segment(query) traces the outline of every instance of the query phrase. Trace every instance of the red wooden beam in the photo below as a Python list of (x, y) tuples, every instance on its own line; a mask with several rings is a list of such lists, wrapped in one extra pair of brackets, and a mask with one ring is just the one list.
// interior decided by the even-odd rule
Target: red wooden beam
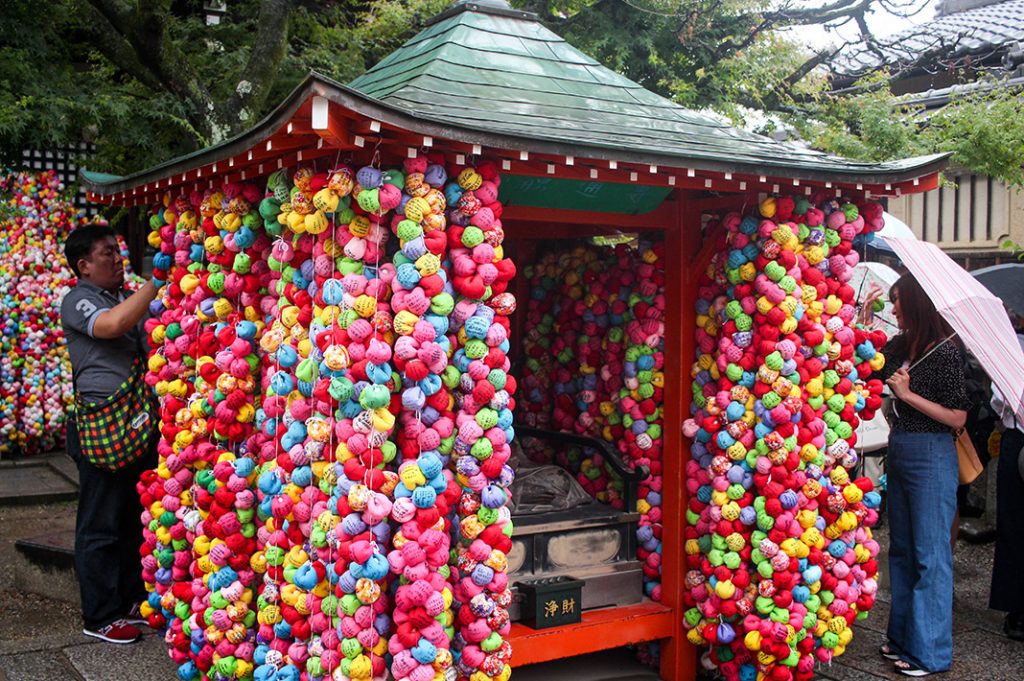
[(699, 214), (719, 212), (739, 211), (746, 214), (749, 209), (758, 205), (759, 195), (756, 191), (740, 194), (735, 194), (697, 199), (690, 199), (687, 204), (690, 210)]
[(939, 173), (934, 173), (923, 177), (895, 184), (893, 191), (898, 188), (901, 194), (907, 194), (918, 193), (938, 189), (940, 177)]
[(119, 205), (150, 205), (159, 201), (166, 192), (176, 195), (182, 192), (191, 192), (197, 185), (201, 191), (209, 186), (211, 180), (216, 188), (230, 182), (254, 182), (278, 169), (278, 160), (281, 167), (291, 168), (325, 157), (336, 156), (341, 150), (316, 143), (318, 138), (298, 138), (292, 143), (275, 147), (278, 156), (258, 157), (255, 153), (252, 160), (236, 162), (233, 166), (227, 161), (216, 164), (218, 172), (213, 172), (213, 165), (201, 169), (201, 175), (190, 171), (183, 182), (180, 174), (159, 181), (160, 186), (155, 182), (127, 191), (92, 200)]
[[(501, 172), (523, 176), (545, 177), (649, 186), (666, 186), (684, 189), (696, 189), (733, 192), (740, 191), (740, 180), (726, 180), (722, 173), (691, 173), (687, 169), (660, 167), (653, 173), (648, 165), (600, 161), (586, 158), (572, 158), (572, 165), (567, 165), (567, 156), (528, 154), (526, 161), (521, 158), (521, 152), (489, 148), (482, 151), (482, 157), (498, 161)], [(422, 146), (423, 136), (398, 133), (389, 129), (373, 134), (378, 136), (386, 134), (381, 140), (380, 147), (403, 158), (408, 156), (410, 148), (417, 154), (438, 150), (450, 155), (449, 161), (458, 166), (457, 157), (451, 157), (452, 152), (464, 156), (464, 163), (469, 163), (475, 145), (445, 140), (432, 140), (430, 149)]]
[(252, 158), (246, 162), (264, 162), (282, 157), (287, 153), (301, 149), (311, 149), (316, 148), (319, 137), (315, 135), (297, 135), (277, 134), (260, 144), (252, 150)]
[[(502, 171), (527, 176), (551, 177), (654, 186), (666, 186), (740, 194), (755, 193), (807, 196), (821, 192), (849, 199), (863, 199), (866, 192), (875, 196), (917, 192), (937, 187), (937, 174), (900, 183), (867, 185), (851, 182), (814, 180), (722, 171), (707, 171), (679, 166), (661, 165), (652, 174), (650, 165), (525, 152), (508, 149), (486, 148), (470, 143), (430, 137), (430, 145), (424, 146), (424, 137), (382, 124), (380, 130), (375, 132), (363, 120), (360, 130), (381, 137), (381, 148), (392, 147), (403, 158), (410, 149), (424, 153), (435, 150), (464, 155), (468, 164), (471, 156), (490, 158), (505, 162), (512, 167)], [(592, 169), (597, 171), (596, 178), (591, 174)]]
[[(526, 206), (509, 206), (503, 209), (502, 223), (555, 223), (591, 226), (600, 229), (591, 234), (614, 233), (622, 228), (632, 228), (643, 229), (664, 227), (671, 220), (673, 210), (667, 201), (653, 211), (637, 215), (578, 210), (556, 209)], [(579, 236), (582, 230), (576, 229), (568, 236)], [(543, 230), (537, 236), (543, 236)]]
[(300, 116), (296, 113), (280, 131), (287, 135), (301, 135), (316, 134), (312, 127), (312, 121), (309, 115)]
[[(734, 192), (740, 191), (740, 180), (726, 180), (721, 173), (700, 174), (696, 172), (691, 177), (687, 169), (660, 167), (652, 174), (648, 166), (622, 163), (618, 163), (615, 168), (610, 168), (608, 164), (586, 159), (575, 159), (572, 166), (564, 166), (564, 159), (552, 157), (546, 158), (531, 156), (529, 161), (511, 160), (509, 169), (504, 171), (511, 174), (535, 177), (556, 177), (563, 179), (649, 186), (670, 187), (682, 189)], [(595, 177), (591, 170), (597, 170)]]

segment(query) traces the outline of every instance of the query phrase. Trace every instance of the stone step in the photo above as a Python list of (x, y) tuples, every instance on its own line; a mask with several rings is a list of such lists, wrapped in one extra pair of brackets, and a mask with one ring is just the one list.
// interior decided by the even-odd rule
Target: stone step
[(38, 504), (74, 500), (78, 494), (78, 481), (77, 470), (73, 462), (61, 453), (30, 458), (0, 461), (0, 506)]
[(61, 570), (74, 568), (74, 530), (63, 530), (36, 536), (18, 539), (14, 545), (22, 555), (35, 565), (44, 568)]
[(10, 550), (7, 565), (8, 571), (5, 580), (16, 592), (36, 594), (59, 601), (64, 601), (78, 607), (80, 592), (74, 565), (74, 531), (70, 529), (55, 529), (51, 532), (21, 537), (12, 542), (15, 550)]

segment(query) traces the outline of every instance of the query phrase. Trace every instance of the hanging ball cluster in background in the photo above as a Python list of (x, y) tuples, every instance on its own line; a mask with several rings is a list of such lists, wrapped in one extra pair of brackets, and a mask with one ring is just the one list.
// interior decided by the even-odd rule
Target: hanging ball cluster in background
[(514, 476), (510, 465), (516, 383), (510, 373), (509, 351), (510, 315), (516, 303), (506, 290), (515, 273), (514, 263), (503, 255), (504, 232), (501, 222), (502, 207), (497, 200), (500, 179), (495, 165), (487, 161), (451, 174), (444, 193), (449, 207), (449, 262), (453, 288), (459, 298), (450, 317), (449, 333), (454, 351), (452, 355), (455, 423), (457, 431), (452, 447), (452, 463), (461, 492), (458, 503), (459, 543), (457, 550), (457, 578), (454, 589), (456, 620), (455, 647), (461, 652), (455, 666), (460, 678), (507, 680), (511, 674), (510, 616), (507, 609), (513, 600), (507, 573), (512, 531), (508, 488)]
[(151, 212), (149, 244), (158, 250), (154, 258), (154, 280), (163, 286), (146, 323), (151, 351), (146, 379), (160, 398), (159, 466), (143, 476), (138, 486), (143, 506), (142, 574), (151, 594), (141, 610), (152, 626), (165, 626), (165, 640), (183, 678), (196, 678), (201, 674), (248, 678), (256, 665), (252, 633), (255, 626), (258, 573), (250, 562), (258, 533), (253, 487), (256, 480), (255, 462), (247, 455), (247, 442), (253, 434), (259, 383), (257, 342), (264, 325), (260, 316), (269, 271), (253, 261), (269, 244), (253, 206), (261, 193), (252, 185), (227, 185), (220, 190), (170, 198)]
[(878, 546), (871, 534), (880, 500), (868, 479), (849, 476), (857, 464), (857, 426), (880, 408), (881, 383), (868, 377), (883, 366), (883, 335), (855, 328), (855, 292), (847, 283), (858, 258), (850, 243), (858, 234), (878, 230), (877, 205), (769, 197), (760, 203), (758, 215), (727, 214), (721, 221), (716, 252), (700, 284), (697, 306), (697, 359), (693, 366), (693, 414), (683, 429), (694, 441), (686, 472), (689, 497), (685, 535), (685, 623), (691, 643), (709, 648), (702, 661), (729, 679), (812, 679), (814, 664), (842, 654), (852, 639), (854, 621), (866, 617), (875, 599)]
[[(638, 558), (643, 564), (645, 591), (652, 598), (660, 601), (662, 448), (665, 281), (663, 249), (661, 243), (642, 240), (635, 246), (576, 245), (547, 253), (540, 262), (527, 268), (531, 289), (524, 348), (523, 382), (529, 398), (521, 407), (521, 416), (527, 424), (598, 437), (616, 445), (627, 464), (647, 466), (652, 476), (640, 483), (638, 509), (642, 515), (638, 532)], [(557, 463), (575, 472), (581, 485), (596, 498), (617, 508), (625, 506), (620, 484), (598, 452), (576, 452), (571, 460), (563, 451)]]
[[(74, 206), (54, 171), (16, 172), (0, 169), (0, 331), (0, 455), (13, 451), (29, 454), (56, 449), (64, 442), (65, 409), (73, 402), (72, 374), (60, 320), (60, 306), (64, 296), (75, 283), (75, 278), (63, 255), (64, 243), (70, 231), (88, 222)], [(129, 288), (140, 284), (127, 262), (127, 248), (119, 238)]]
[(389, 642), (392, 675), (397, 679), (418, 677), (429, 678), (452, 669), (451, 642), (454, 636), (450, 560), (451, 513), (461, 492), (447, 468), (454, 431), (451, 393), (443, 378), (449, 368), (448, 316), (454, 308), (454, 298), (446, 291), (447, 269), (442, 266), (447, 246), (444, 187), (447, 175), (443, 165), (419, 158), (406, 160), (401, 173), (393, 171), (395, 183), (401, 187), (398, 209), (391, 218), (391, 229), (399, 245), (386, 271), (394, 290), (391, 305), (394, 312), (394, 362), (399, 378), (401, 408), (398, 414), (400, 429), (396, 442), (400, 458), (391, 518), (398, 526), (387, 562), (397, 582), (394, 616), (395, 631)]

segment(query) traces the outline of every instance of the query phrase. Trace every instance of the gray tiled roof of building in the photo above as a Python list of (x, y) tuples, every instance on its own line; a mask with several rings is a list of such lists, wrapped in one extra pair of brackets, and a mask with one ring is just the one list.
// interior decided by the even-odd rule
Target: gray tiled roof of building
[(969, 56), (985, 57), (1018, 41), (1024, 42), (1024, 0), (1005, 0), (939, 16), (931, 20), (879, 40), (885, 44), (878, 49), (884, 59), (864, 45), (846, 52), (832, 67), (840, 76), (853, 76), (864, 73), (883, 64), (890, 65), (907, 64), (917, 60), (923, 53), (940, 51), (945, 59)]

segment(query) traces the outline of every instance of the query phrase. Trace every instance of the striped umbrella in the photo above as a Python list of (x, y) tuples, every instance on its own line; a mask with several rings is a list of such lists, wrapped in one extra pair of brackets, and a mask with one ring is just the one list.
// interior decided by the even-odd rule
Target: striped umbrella
[(1020, 421), (1024, 423), (1024, 356), (1002, 302), (975, 278), (932, 243), (883, 236), (909, 271), (913, 274), (943, 317), (950, 325), (1002, 393)]

